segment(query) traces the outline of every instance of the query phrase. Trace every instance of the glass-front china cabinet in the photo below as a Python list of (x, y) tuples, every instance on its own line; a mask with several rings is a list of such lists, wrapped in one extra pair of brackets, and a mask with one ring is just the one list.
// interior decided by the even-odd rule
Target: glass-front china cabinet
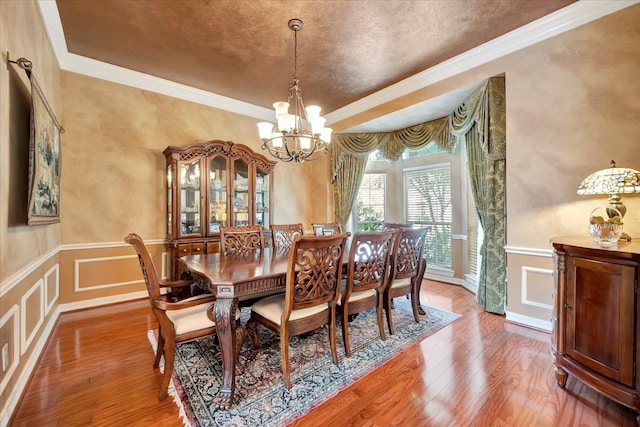
[(201, 144), (196, 144), (184, 147), (167, 147), (163, 152), (166, 158), (167, 184), (167, 244), (171, 253), (173, 279), (180, 279), (181, 268), (178, 258), (187, 255), (219, 252), (219, 231), (221, 226), (262, 225), (265, 235), (265, 243), (270, 242), (269, 227), (271, 220), (271, 193), (273, 186), (272, 172), (276, 163), (253, 151), (247, 146), (227, 141), (214, 140)]

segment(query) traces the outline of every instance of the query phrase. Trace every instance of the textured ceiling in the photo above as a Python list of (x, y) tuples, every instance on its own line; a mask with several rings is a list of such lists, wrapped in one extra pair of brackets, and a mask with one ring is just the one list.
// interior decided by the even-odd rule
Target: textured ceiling
[(56, 0), (69, 52), (268, 108), (277, 100), (285, 100), (293, 72), (294, 33), (286, 26), (289, 19), (298, 17), (304, 21), (304, 29), (298, 33), (298, 71), (305, 103), (322, 105), (324, 114), (335, 110), (564, 7), (575, 0), (288, 0)]

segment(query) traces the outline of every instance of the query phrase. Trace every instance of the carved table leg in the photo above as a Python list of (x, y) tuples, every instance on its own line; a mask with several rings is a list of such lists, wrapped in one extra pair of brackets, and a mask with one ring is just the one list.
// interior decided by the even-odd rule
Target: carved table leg
[(218, 407), (221, 409), (229, 410), (233, 403), (235, 388), (235, 374), (237, 349), (236, 344), (235, 312), (237, 308), (237, 300), (230, 298), (218, 298), (215, 303), (214, 310), (216, 326), (216, 330), (221, 352), (223, 368), (223, 381), (220, 389)]
[(555, 374), (558, 385), (562, 388), (565, 388), (568, 377), (568, 375), (566, 371), (560, 367), (556, 367), (555, 370)]

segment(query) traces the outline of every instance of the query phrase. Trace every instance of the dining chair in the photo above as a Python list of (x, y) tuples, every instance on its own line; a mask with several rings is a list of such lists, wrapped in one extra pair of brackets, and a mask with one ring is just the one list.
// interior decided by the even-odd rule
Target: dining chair
[(294, 235), (304, 235), (303, 227), (301, 223), (296, 224), (271, 224), (270, 227), (272, 238), (272, 246), (274, 252), (281, 253), (289, 251), (292, 245)]
[[(340, 223), (335, 222), (333, 223), (311, 223), (314, 230), (314, 235), (325, 235), (325, 230), (329, 231), (334, 234), (338, 234), (342, 233), (342, 228)], [(315, 230), (320, 230), (319, 232)]]
[[(412, 228), (413, 226), (412, 222), (401, 223), (383, 222), (383, 230), (395, 229), (406, 228)], [(426, 313), (422, 307), (420, 300), (420, 296), (421, 280), (419, 280), (418, 286), (418, 290), (417, 294), (418, 296), (417, 300), (418, 304), (418, 311), (420, 315), (425, 315)], [(418, 274), (419, 278), (423, 276), (426, 269), (426, 260), (423, 256), (420, 263), (420, 269)], [(428, 235), (430, 227), (425, 227)], [(409, 298), (409, 294), (407, 294), (407, 298)], [(393, 302), (392, 305), (393, 308)]]
[(325, 325), (329, 326), (329, 338), (333, 363), (338, 364), (336, 337), (336, 301), (342, 277), (342, 263), (347, 235), (343, 233), (329, 236), (296, 235), (293, 239), (293, 244), (289, 253), (285, 293), (265, 298), (252, 305), (250, 318), (247, 324), (247, 330), (253, 342), (254, 348), (259, 347), (257, 325), (261, 324), (279, 335), (284, 382), (287, 389), (291, 388), (289, 360), (289, 337), (297, 335), (317, 329)]
[(390, 334), (394, 334), (394, 330), (392, 318), (393, 298), (406, 295), (410, 295), (414, 317), (417, 324), (420, 320), (419, 293), (420, 287), (423, 258), (423, 250), (426, 238), (427, 229), (398, 228), (391, 254), (390, 272), (384, 292), (384, 305)]
[[(163, 281), (158, 279), (158, 275), (152, 258), (142, 238), (134, 232), (125, 237), (124, 241), (132, 246), (136, 251), (147, 289), (151, 308), (158, 323), (158, 340), (154, 368), (159, 368), (160, 359), (164, 356), (164, 373), (158, 398), (163, 401), (167, 396), (167, 392), (173, 369), (176, 343), (179, 343), (214, 334), (216, 330), (212, 312), (215, 296), (211, 294), (204, 294), (192, 297), (175, 302), (170, 302), (166, 296), (161, 293), (161, 288), (169, 288), (188, 285), (189, 281)], [(237, 339), (236, 358), (244, 339), (244, 328), (239, 326), (236, 330)], [(240, 319), (240, 311), (236, 310), (236, 320)]]
[(347, 260), (347, 273), (343, 283), (337, 309), (340, 314), (345, 352), (347, 357), (351, 356), (350, 340), (348, 323), (351, 316), (369, 309), (376, 308), (377, 320), (381, 340), (386, 340), (383, 318), (383, 299), (384, 289), (387, 282), (390, 263), (390, 255), (394, 242), (395, 230), (378, 232), (357, 232), (353, 235)]
[(247, 226), (220, 226), (220, 251), (223, 256), (250, 256), (262, 251), (265, 245), (264, 240), (263, 229), (261, 225), (251, 225)]

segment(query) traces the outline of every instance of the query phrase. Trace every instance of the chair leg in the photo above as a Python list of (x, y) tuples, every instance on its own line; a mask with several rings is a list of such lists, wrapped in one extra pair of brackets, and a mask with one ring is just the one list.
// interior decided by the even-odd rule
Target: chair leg
[(250, 318), (246, 325), (246, 332), (250, 338), (252, 342), (252, 349), (248, 357), (251, 360), (253, 360), (257, 354), (260, 345), (258, 331), (257, 333), (258, 322), (251, 318)]
[[(412, 284), (411, 300), (413, 313), (416, 323), (420, 323), (419, 312), (419, 300), (417, 288), (417, 283), (413, 285)], [(408, 293), (407, 296), (409, 295)]]
[(245, 327), (239, 324), (236, 327), (236, 351), (235, 355), (236, 359), (237, 360), (240, 353), (244, 344), (246, 334)]
[(389, 332), (392, 336), (394, 333), (394, 328), (392, 318), (392, 304), (393, 300), (390, 295), (387, 295), (386, 298), (385, 303), (385, 307), (387, 322), (389, 330)]
[(175, 342), (173, 336), (170, 336), (166, 341), (165, 351), (164, 354), (165, 358), (164, 363), (164, 373), (160, 391), (158, 397), (160, 401), (164, 400), (167, 396), (168, 392), (168, 386), (172, 375), (175, 355)]
[(329, 327), (330, 342), (332, 357), (334, 364), (338, 365), (337, 347), (336, 328), (336, 310), (334, 305), (331, 309), (331, 315)]
[(351, 357), (350, 342), (349, 337), (348, 316), (347, 312), (348, 310), (347, 306), (341, 306), (340, 308), (342, 332), (343, 337), (343, 341), (346, 357)]
[(285, 329), (280, 331), (280, 343), (282, 359), (282, 369), (285, 386), (289, 390), (292, 386), (290, 376), (289, 365), (289, 361), (288, 330)]
[(385, 328), (384, 327), (383, 312), (382, 314), (383, 308), (383, 303), (380, 297), (377, 305), (376, 308), (377, 319), (379, 330), (381, 340), (386, 340)]
[(417, 282), (417, 295), (418, 313), (422, 315), (426, 315), (426, 311), (422, 308), (420, 298), (420, 291), (424, 277), (424, 273), (426, 269), (426, 261), (423, 257), (421, 260), (421, 267), (419, 270)]
[(159, 327), (158, 330), (158, 339), (157, 346), (156, 355), (153, 367), (158, 369), (160, 360), (164, 352), (165, 342), (163, 332), (161, 327)]

